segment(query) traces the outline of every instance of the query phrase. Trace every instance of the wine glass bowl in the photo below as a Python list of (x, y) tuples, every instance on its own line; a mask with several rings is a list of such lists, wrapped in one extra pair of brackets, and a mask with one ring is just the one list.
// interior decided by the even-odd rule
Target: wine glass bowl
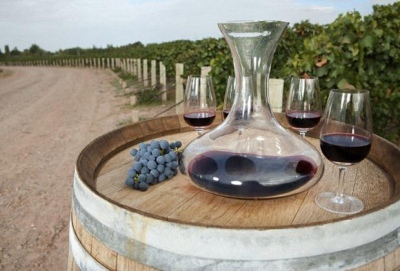
[(292, 77), (290, 85), (290, 90), (286, 105), (286, 119), (291, 127), (299, 132), (302, 137), (305, 137), (306, 132), (317, 126), (321, 118), (322, 111), (320, 93), (319, 82), (318, 77), (310, 76), (306, 76), (302, 77)]
[(357, 164), (366, 158), (370, 150), (372, 142), (372, 117), (369, 98), (369, 91), (365, 90), (331, 90), (328, 99), (324, 115), (324, 121), (321, 128), (320, 135), (320, 147), (323, 154), (328, 160), (339, 167), (339, 184), (336, 192), (322, 192), (314, 199), (318, 206), (328, 211), (341, 214), (353, 214), (361, 211), (364, 207), (363, 202), (354, 196), (344, 194), (344, 178), (347, 167)]
[(224, 98), (223, 111), (223, 118), (226, 119), (230, 112), (234, 101), (236, 88), (236, 81), (234, 76), (229, 76), (227, 82), (227, 84)]
[(215, 118), (216, 114), (216, 101), (214, 89), (211, 76), (195, 77), (197, 76), (189, 76), (187, 79), (184, 98), (184, 119), (187, 124), (195, 129), (200, 136), (204, 130), (206, 128), (212, 124)]

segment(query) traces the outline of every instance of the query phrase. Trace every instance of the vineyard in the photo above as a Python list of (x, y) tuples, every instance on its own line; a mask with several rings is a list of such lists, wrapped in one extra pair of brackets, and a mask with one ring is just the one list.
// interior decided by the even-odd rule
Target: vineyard
[[(337, 88), (360, 88), (370, 90), (373, 106), (374, 132), (387, 139), (398, 144), (400, 140), (400, 21), (400, 1), (390, 5), (374, 5), (372, 14), (363, 17), (356, 11), (340, 15), (332, 23), (325, 25), (312, 24), (308, 20), (293, 25), (286, 30), (276, 50), (273, 60), (270, 77), (284, 79), (286, 87), (291, 76), (300, 75), (306, 73), (319, 77), (324, 103), (330, 89)], [(13, 65), (24, 62), (43, 60), (54, 62), (58, 60), (73, 59), (88, 59), (92, 58), (101, 59), (115, 58), (124, 59), (148, 59), (163, 63), (167, 79), (175, 78), (175, 63), (184, 63), (184, 72), (180, 77), (184, 78), (190, 74), (200, 74), (201, 67), (211, 66), (210, 74), (213, 78), (218, 102), (222, 103), (227, 77), (234, 74), (232, 58), (228, 47), (224, 39), (208, 38), (196, 41), (182, 40), (157, 44), (150, 44), (144, 45), (140, 42), (118, 47), (110, 45), (105, 48), (92, 48), (88, 49), (74, 48), (58, 51), (54, 53), (44, 51), (36, 44), (32, 45), (30, 49), (21, 52), (15, 47), (12, 51), (6, 46), (4, 52), (0, 52), (0, 63), (7, 65)], [(127, 76), (120, 72), (121, 77)]]

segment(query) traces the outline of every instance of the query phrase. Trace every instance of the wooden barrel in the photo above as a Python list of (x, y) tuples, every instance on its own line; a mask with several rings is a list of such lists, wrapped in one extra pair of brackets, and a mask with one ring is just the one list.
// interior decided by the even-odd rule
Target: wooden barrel
[[(395, 270), (400, 268), (400, 173), (398, 164), (400, 160), (400, 148), (375, 135), (369, 158), (348, 170), (345, 192), (359, 197), (366, 204), (362, 213), (346, 216), (329, 213), (316, 206), (313, 199), (321, 191), (335, 190), (337, 183), (337, 167), (325, 160), (325, 170), (322, 178), (314, 187), (300, 194), (282, 198), (265, 200), (247, 200), (222, 197), (198, 189), (188, 181), (187, 176), (180, 174), (169, 180), (150, 187), (148, 191), (142, 192), (126, 187), (125, 183), (126, 173), (134, 160), (128, 152), (138, 143), (156, 138), (164, 138), (170, 141), (180, 139), (186, 144), (197, 136), (184, 122), (182, 116), (172, 116), (137, 123), (115, 130), (96, 139), (83, 150), (77, 159), (73, 191), (70, 231), (70, 255), (67, 270), (350, 270)], [(318, 146), (315, 131), (307, 140)]]

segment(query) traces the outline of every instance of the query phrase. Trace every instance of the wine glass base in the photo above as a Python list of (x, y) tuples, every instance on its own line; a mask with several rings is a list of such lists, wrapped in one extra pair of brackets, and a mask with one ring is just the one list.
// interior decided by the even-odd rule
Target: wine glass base
[(337, 196), (336, 193), (330, 192), (323, 192), (318, 195), (315, 199), (316, 204), (323, 209), (334, 213), (341, 214), (354, 214), (359, 212), (363, 210), (364, 206), (361, 200), (355, 197), (347, 195), (343, 195), (342, 197)]

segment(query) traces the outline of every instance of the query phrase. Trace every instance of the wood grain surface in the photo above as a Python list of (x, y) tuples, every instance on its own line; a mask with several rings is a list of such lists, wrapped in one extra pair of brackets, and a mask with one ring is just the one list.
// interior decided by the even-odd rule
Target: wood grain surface
[[(125, 185), (126, 172), (132, 164), (133, 158), (128, 152), (133, 148), (139, 147), (135, 145), (120, 152), (107, 161), (101, 169), (96, 180), (96, 190), (106, 199), (120, 204), (133, 211), (168, 220), (205, 226), (236, 228), (247, 228), (288, 227), (320, 223), (327, 223), (332, 220), (339, 219), (346, 216), (329, 213), (321, 209), (314, 203), (314, 199), (317, 194), (324, 191), (335, 191), (338, 181), (338, 168), (325, 159), (325, 170), (322, 178), (315, 186), (307, 191), (296, 195), (275, 199), (249, 200), (229, 198), (209, 193), (194, 186), (187, 175), (180, 174), (169, 180), (151, 187), (145, 192), (131, 189)], [(364, 212), (376, 208), (393, 198), (394, 190), (394, 179), (369, 158), (356, 165), (349, 167), (346, 177), (345, 192), (358, 197), (364, 202), (365, 206)], [(159, 137), (170, 141), (181, 140), (184, 145), (188, 143), (197, 136), (197, 132), (185, 132)], [(306, 138), (319, 150), (319, 142), (316, 138)]]

